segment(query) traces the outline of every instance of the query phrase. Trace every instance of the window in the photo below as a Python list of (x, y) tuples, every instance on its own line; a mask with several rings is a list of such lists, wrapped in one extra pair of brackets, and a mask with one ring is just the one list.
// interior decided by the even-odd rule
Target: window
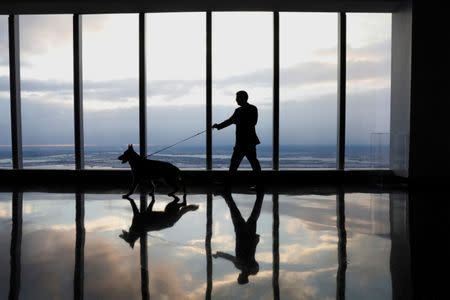
[(346, 168), (389, 168), (390, 119), (390, 93), (391, 79), (390, 75), (391, 57), (391, 14), (348, 13), (347, 18), (347, 84), (346, 133)]
[(337, 118), (337, 61), (338, 57), (337, 48), (337, 13), (281, 13), (280, 18), (280, 169), (311, 168), (336, 168)]
[(10, 96), (9, 73), (9, 57), (8, 34), (8, 16), (0, 16), (0, 169), (8, 168), (8, 169), (12, 167), (11, 140), (11, 131), (10, 108)]
[[(200, 135), (155, 155), (156, 159), (167, 160), (184, 169), (206, 169), (206, 134), (202, 135), (205, 129), (206, 116), (207, 64), (206, 13), (148, 13), (146, 27), (146, 60), (139, 62), (138, 14), (82, 15), (82, 44), (84, 151), (86, 168), (124, 168), (117, 157), (130, 143), (139, 151), (139, 111), (147, 110), (147, 146), (149, 155), (195, 134)], [(346, 117), (345, 140), (346, 151), (345, 168), (388, 168), (390, 140), (390, 81), (391, 13), (347, 13), (346, 78), (342, 79), (346, 87), (346, 115), (337, 116), (338, 50), (338, 13), (314, 13), (280, 12), (279, 39), (280, 98), (279, 131), (279, 169), (321, 168), (336, 168), (337, 119)], [(72, 15), (27, 15), (21, 17), (20, 46), (21, 62), (23, 150), (24, 168), (74, 168), (73, 66)], [(259, 117), (256, 129), (261, 142), (257, 149), (262, 168), (272, 169), (273, 131), (274, 71), (274, 12), (213, 12), (212, 17), (212, 123), (220, 123), (232, 115), (237, 106), (235, 99), (237, 90), (246, 90), (249, 95), (249, 102), (258, 106)], [(7, 52), (2, 50), (0, 58), (0, 105), (1, 111), (0, 168), (11, 168), (11, 130)], [(227, 169), (234, 143), (234, 128), (212, 131), (213, 169)], [(147, 63), (147, 107), (139, 107), (139, 63)], [(7, 15), (0, 18), (1, 31), (0, 48), (7, 49)], [(250, 168), (245, 159), (241, 167)]]
[(85, 162), (86, 168), (107, 168), (123, 166), (117, 158), (126, 148), (128, 144), (135, 144), (135, 150), (139, 153), (139, 133), (138, 126), (139, 122), (138, 79), (138, 16), (134, 14), (125, 14), (121, 15), (83, 15), (83, 51), (84, 125), (85, 147)]
[[(262, 168), (272, 168), (272, 145), (273, 59), (273, 13), (228, 12), (212, 13), (212, 68), (213, 72), (212, 93), (213, 112), (212, 117), (213, 123), (220, 123), (232, 115), (237, 105), (235, 101), (237, 91), (246, 90), (249, 96), (248, 102), (258, 107), (258, 123), (256, 127), (256, 131), (261, 143), (257, 148), (259, 158)], [(233, 149), (235, 128), (227, 128), (220, 131), (213, 130), (213, 168), (217, 169), (228, 168), (230, 157)], [(240, 166), (247, 168), (251, 167), (245, 158)]]
[(73, 127), (73, 100), (72, 19), (71, 15), (26, 15), (20, 17), (20, 39), (22, 120), (23, 164), (24, 168), (74, 168)]
[[(205, 13), (156, 13), (147, 15), (147, 95), (147, 132), (148, 154), (152, 153), (202, 131), (205, 130), (206, 118), (205, 112), (206, 108), (205, 102), (206, 92), (205, 79), (206, 73), (205, 58), (206, 52)], [(206, 169), (206, 149), (205, 144), (206, 134), (203, 134), (157, 154), (153, 158), (171, 162), (181, 168), (198, 169), (196, 168)]]

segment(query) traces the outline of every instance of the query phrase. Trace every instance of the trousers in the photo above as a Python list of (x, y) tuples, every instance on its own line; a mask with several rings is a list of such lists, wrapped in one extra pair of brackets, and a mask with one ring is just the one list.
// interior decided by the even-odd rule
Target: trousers
[(234, 147), (234, 150), (231, 159), (229, 169), (230, 172), (236, 172), (241, 162), (244, 157), (247, 157), (248, 161), (249, 161), (253, 171), (258, 173), (261, 171), (261, 167), (259, 162), (257, 158), (256, 147), (254, 146), (252, 147), (247, 147), (243, 148), (239, 147)]

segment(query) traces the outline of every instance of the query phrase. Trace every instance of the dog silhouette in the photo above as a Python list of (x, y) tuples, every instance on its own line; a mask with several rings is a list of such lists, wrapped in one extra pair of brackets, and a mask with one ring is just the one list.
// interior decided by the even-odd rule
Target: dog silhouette
[(174, 196), (174, 200), (168, 203), (165, 207), (164, 211), (153, 211), (153, 206), (155, 202), (155, 198), (152, 194), (152, 199), (145, 211), (140, 212), (134, 200), (130, 197), (126, 197), (130, 202), (133, 212), (133, 216), (132, 223), (128, 231), (123, 230), (119, 237), (129, 243), (130, 247), (134, 249), (134, 243), (141, 235), (151, 231), (158, 231), (167, 228), (172, 227), (182, 216), (188, 212), (197, 210), (200, 206), (192, 204), (187, 206), (186, 199), (186, 195), (183, 196), (183, 200), (180, 204), (180, 197)]
[(142, 157), (133, 149), (133, 145), (129, 144), (127, 150), (117, 158), (124, 163), (129, 163), (132, 171), (133, 179), (129, 192), (122, 197), (126, 198), (133, 194), (137, 186), (146, 182), (150, 182), (152, 189), (150, 195), (154, 195), (155, 189), (155, 181), (161, 180), (174, 190), (167, 195), (174, 197), (175, 194), (182, 185), (184, 196), (186, 196), (186, 190), (185, 185), (181, 177), (181, 171), (177, 167), (170, 163), (156, 160), (150, 160)]

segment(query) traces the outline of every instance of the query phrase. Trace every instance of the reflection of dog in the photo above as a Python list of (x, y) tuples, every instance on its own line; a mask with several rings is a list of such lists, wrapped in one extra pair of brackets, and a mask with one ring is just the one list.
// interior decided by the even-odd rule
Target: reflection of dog
[(151, 202), (144, 212), (139, 212), (139, 211), (133, 199), (128, 197), (126, 198), (129, 200), (132, 207), (133, 213), (132, 225), (130, 226), (129, 231), (122, 230), (121, 238), (130, 244), (131, 248), (134, 248), (135, 241), (143, 234), (150, 231), (156, 231), (173, 226), (183, 215), (189, 211), (194, 211), (198, 209), (198, 205), (186, 205), (186, 196), (183, 196), (183, 201), (179, 203), (180, 198), (173, 196), (175, 199), (166, 205), (164, 211), (152, 211), (152, 210), (155, 199), (153, 195)]
[(139, 156), (134, 150), (132, 145), (130, 144), (127, 149), (118, 159), (124, 163), (128, 162), (130, 164), (133, 176), (133, 181), (129, 192), (124, 197), (130, 196), (136, 188), (138, 184), (140, 184), (144, 181), (149, 181), (152, 187), (152, 191), (151, 196), (155, 191), (155, 185), (154, 181), (159, 180), (163, 180), (168, 185), (173, 188), (173, 191), (169, 193), (169, 196), (173, 196), (179, 189), (182, 184), (184, 195), (186, 195), (186, 191), (184, 183), (181, 178), (180, 170), (175, 166), (167, 162), (146, 159)]

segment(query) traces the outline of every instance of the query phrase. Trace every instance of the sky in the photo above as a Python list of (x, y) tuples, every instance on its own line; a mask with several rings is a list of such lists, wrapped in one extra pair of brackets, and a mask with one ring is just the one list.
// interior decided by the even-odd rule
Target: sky
[[(307, 145), (315, 144), (332, 145), (336, 143), (337, 75), (337, 13), (280, 13), (280, 143)], [(155, 147), (173, 142), (203, 130), (205, 125), (205, 72), (205, 13), (162, 13), (147, 15), (147, 89), (148, 141)], [(134, 14), (83, 16), (83, 65), (85, 145), (124, 145), (138, 142), (138, 16)], [(27, 15), (20, 17), (20, 37), (23, 139), (25, 145), (73, 144), (72, 15)], [(257, 131), (263, 145), (270, 145), (272, 134), (272, 111), (273, 41), (272, 14), (267, 12), (213, 12), (212, 26), (213, 122), (219, 122), (231, 115), (236, 107), (235, 92), (243, 89), (249, 92), (249, 102), (257, 105), (259, 112)], [(389, 134), (391, 15), (387, 14), (352, 14), (347, 15), (347, 144), (369, 144), (376, 133)], [(7, 16), (0, 16), (0, 145), (10, 145), (8, 56), (7, 37)], [(212, 133), (214, 145), (233, 144), (235, 131), (230, 128)], [(200, 136), (186, 145), (204, 145), (204, 136)]]

